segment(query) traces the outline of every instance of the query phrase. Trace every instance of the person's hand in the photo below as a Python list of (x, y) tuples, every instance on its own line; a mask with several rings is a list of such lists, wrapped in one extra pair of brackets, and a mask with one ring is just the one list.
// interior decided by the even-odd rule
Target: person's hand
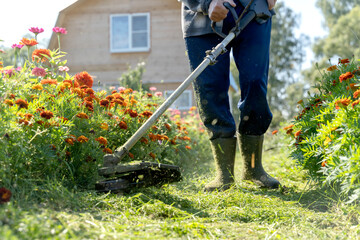
[(275, 5), (277, 0), (267, 0), (268, 4), (269, 10), (273, 9)]
[(228, 2), (231, 6), (236, 7), (236, 5), (233, 0), (212, 0), (212, 1), (209, 6), (209, 11), (208, 11), (210, 19), (215, 22), (218, 22), (226, 18), (227, 15), (229, 10), (223, 5), (224, 2)]

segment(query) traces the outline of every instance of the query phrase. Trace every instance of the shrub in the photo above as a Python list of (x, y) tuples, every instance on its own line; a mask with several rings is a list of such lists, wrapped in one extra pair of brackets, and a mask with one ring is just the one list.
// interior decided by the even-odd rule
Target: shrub
[(305, 101), (299, 101), (300, 113), (295, 118), (292, 124), (282, 129), (293, 139), (292, 143), (294, 147), (291, 155), (309, 174), (313, 180), (328, 185), (340, 187), (340, 193), (344, 196), (352, 201), (360, 198), (360, 167), (359, 163), (360, 155), (360, 108), (359, 104), (360, 100), (360, 70), (358, 61), (350, 61), (347, 59), (341, 59), (338, 64), (330, 67), (326, 71), (322, 71), (322, 77), (314, 89), (314, 94)]

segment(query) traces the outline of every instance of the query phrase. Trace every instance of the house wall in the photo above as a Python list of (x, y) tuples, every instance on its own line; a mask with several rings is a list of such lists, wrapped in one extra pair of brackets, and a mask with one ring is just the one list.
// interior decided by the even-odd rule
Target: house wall
[[(185, 47), (181, 29), (181, 4), (175, 0), (168, 1), (158, 0), (145, 1), (139, 0), (80, 0), (61, 12), (58, 21), (57, 26), (66, 28), (69, 34), (61, 36), (61, 50), (67, 52), (68, 65), (72, 74), (82, 71), (86, 71), (95, 77), (95, 81), (111, 84), (118, 83), (117, 79), (127, 70), (129, 66), (134, 66), (141, 61), (146, 61), (146, 70), (143, 77), (143, 83), (177, 83), (168, 86), (178, 86), (187, 76), (190, 72), (189, 67), (185, 53)], [(114, 53), (110, 52), (110, 14), (133, 13), (145, 13), (150, 12), (150, 52)], [(56, 36), (53, 35), (49, 48), (58, 48)]]

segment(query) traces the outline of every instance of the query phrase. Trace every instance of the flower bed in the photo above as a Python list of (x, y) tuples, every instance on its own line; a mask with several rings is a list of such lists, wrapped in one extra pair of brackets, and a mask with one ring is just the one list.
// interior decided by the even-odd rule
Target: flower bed
[[(149, 117), (163, 100), (162, 96), (156, 96), (149, 92), (137, 92), (127, 88), (121, 88), (114, 90), (110, 93), (103, 91), (97, 92), (92, 89), (93, 79), (91, 75), (84, 71), (71, 76), (67, 73), (65, 54), (58, 49), (53, 51), (46, 49), (32, 49), (37, 43), (35, 39), (23, 39), (19, 46), (13, 46), (15, 53), (25, 44), (28, 48), (29, 56), (23, 67), (0, 66), (0, 114), (1, 118), (0, 133), (0, 184), (10, 187), (19, 186), (27, 181), (36, 182), (41, 182), (53, 179), (62, 181), (69, 186), (92, 187), (97, 179), (97, 170), (101, 166), (104, 154), (111, 153), (118, 147), (124, 144)], [(196, 120), (191, 123), (169, 112), (160, 117), (155, 124), (147, 133), (130, 151), (127, 157), (122, 161), (145, 160), (174, 164), (181, 164), (184, 154), (189, 158), (196, 159), (200, 152), (206, 152), (206, 146), (203, 151), (196, 143), (207, 140), (199, 130), (199, 121), (192, 117), (188, 119)], [(66, 33), (56, 29), (59, 35)], [(194, 107), (189, 113), (195, 115)]]
[(360, 198), (360, 166), (359, 162), (360, 158), (360, 80), (360, 70), (358, 61), (349, 61), (349, 59), (341, 59), (338, 64), (330, 67), (322, 73), (322, 77), (314, 89), (314, 94), (305, 101), (299, 101), (300, 112), (291, 125), (288, 126), (283, 129), (293, 140), (293, 147), (292, 156), (304, 169), (308, 171), (313, 180), (339, 189), (340, 193), (351, 201), (356, 200)]

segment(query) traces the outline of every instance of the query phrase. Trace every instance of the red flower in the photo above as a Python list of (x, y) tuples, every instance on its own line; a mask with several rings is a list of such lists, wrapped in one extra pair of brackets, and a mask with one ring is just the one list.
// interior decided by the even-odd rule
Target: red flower
[(74, 76), (75, 83), (76, 82), (81, 86), (85, 85), (90, 88), (92, 88), (93, 84), (93, 79), (91, 75), (89, 75), (89, 73), (85, 71), (78, 73)]
[(128, 156), (133, 159), (134, 159), (134, 154), (133, 154), (130, 152), (129, 151)]
[(154, 153), (150, 152), (149, 154), (155, 161), (156, 155)]
[(10, 201), (12, 195), (11, 191), (5, 188), (6, 187), (1, 187), (3, 188), (0, 188), (0, 204), (2, 204)]

